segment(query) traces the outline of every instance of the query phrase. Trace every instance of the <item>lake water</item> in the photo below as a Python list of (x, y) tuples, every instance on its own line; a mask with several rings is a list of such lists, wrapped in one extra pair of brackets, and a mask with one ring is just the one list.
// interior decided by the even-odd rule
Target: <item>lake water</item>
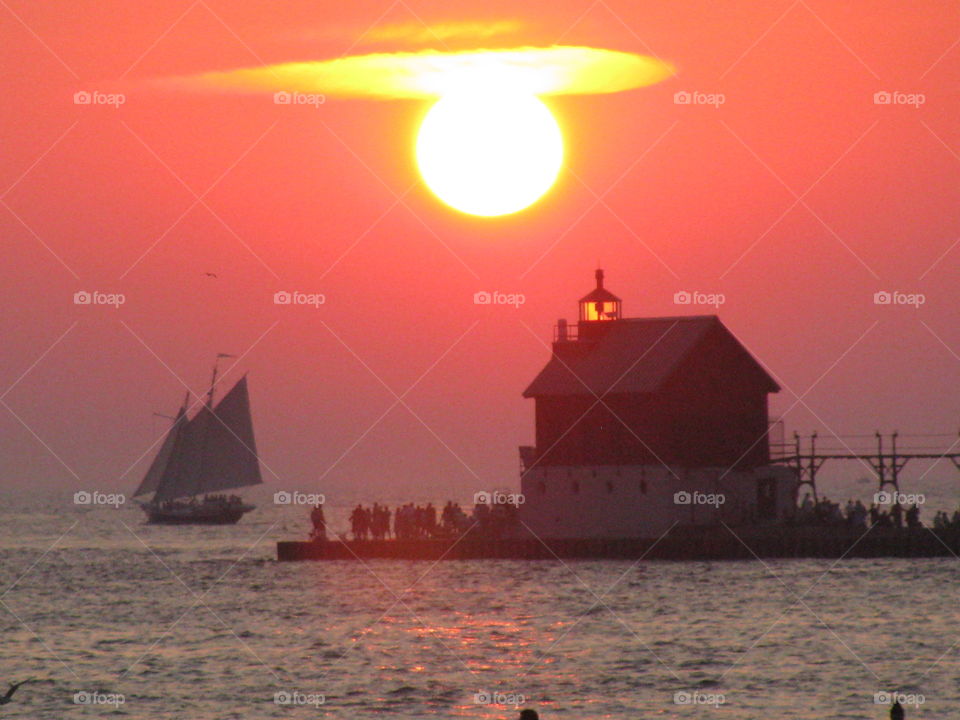
[[(0, 683), (33, 677), (0, 712), (10, 718), (115, 717), (205, 720), (314, 717), (515, 718), (517, 701), (549, 718), (887, 718), (888, 708), (875, 702), (875, 692), (900, 691), (918, 707), (907, 707), (907, 717), (960, 718), (958, 667), (957, 559), (744, 562), (508, 561), (276, 563), (275, 540), (303, 537), (308, 529), (304, 509), (263, 505), (234, 527), (147, 527), (137, 507), (84, 509), (60, 498), (40, 502), (6, 494), (0, 510), (0, 629)], [(345, 509), (333, 509), (340, 523)]]

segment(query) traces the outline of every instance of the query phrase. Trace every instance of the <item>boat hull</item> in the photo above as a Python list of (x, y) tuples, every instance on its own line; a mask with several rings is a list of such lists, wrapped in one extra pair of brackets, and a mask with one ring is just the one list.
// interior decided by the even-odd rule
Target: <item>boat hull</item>
[(185, 505), (168, 508), (152, 505), (144, 505), (143, 509), (147, 516), (147, 522), (151, 524), (180, 525), (223, 525), (236, 524), (244, 514), (253, 510), (255, 506), (243, 504), (235, 505), (218, 505), (203, 503), (193, 506)]

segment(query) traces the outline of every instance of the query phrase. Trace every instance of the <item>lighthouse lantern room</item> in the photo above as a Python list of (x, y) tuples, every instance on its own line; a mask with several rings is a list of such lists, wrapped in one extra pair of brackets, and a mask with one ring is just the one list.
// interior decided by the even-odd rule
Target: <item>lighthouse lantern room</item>
[(579, 322), (607, 321), (621, 319), (621, 299), (604, 288), (604, 273), (602, 269), (595, 270), (596, 288), (588, 294), (581, 298), (579, 302)]

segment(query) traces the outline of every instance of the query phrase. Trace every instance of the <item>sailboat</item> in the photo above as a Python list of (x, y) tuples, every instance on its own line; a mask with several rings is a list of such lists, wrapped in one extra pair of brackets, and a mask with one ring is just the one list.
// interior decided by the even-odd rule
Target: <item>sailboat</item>
[(255, 444), (246, 375), (237, 381), (215, 406), (213, 402), (217, 371), (215, 363), (210, 388), (203, 406), (192, 418), (188, 417), (188, 394), (162, 444), (135, 493), (134, 498), (152, 495), (148, 502), (139, 501), (150, 523), (169, 524), (235, 524), (246, 513), (256, 508), (235, 495), (224, 495), (222, 491), (261, 484), (262, 480)]

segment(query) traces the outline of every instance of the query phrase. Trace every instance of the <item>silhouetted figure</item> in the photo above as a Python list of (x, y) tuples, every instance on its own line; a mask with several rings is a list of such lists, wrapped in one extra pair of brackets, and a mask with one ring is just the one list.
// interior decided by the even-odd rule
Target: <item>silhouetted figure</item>
[(535, 710), (531, 709), (524, 709), (520, 711), (520, 715), (519, 720), (539, 720), (539, 715)]
[(917, 528), (921, 526), (919, 519), (919, 508), (915, 503), (907, 510), (905, 515), (907, 527), (910, 528)]
[(366, 541), (370, 525), (370, 511), (358, 504), (351, 514), (350, 519), (352, 531), (355, 540), (359, 540)]
[(898, 700), (895, 700), (891, 707), (890, 714), (891, 720), (904, 720), (905, 716), (905, 712)]
[(313, 528), (311, 534), (311, 539), (317, 541), (326, 541), (326, 531), (324, 514), (323, 509), (321, 504), (317, 504), (311, 512), (310, 518), (312, 523)]
[(903, 527), (903, 510), (899, 503), (895, 503), (892, 508), (890, 512), (893, 523), (895, 527), (899, 528)]
[(15, 692), (20, 686), (33, 680), (29, 679), (21, 682), (11, 684), (8, 690), (4, 696), (0, 696), (0, 705), (4, 705), (12, 702), (12, 698)]

